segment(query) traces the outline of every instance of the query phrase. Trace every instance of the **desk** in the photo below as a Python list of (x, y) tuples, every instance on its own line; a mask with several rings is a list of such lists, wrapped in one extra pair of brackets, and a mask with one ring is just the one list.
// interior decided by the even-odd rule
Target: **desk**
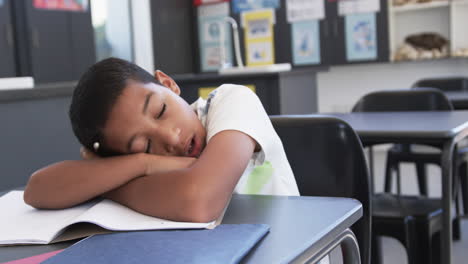
[(458, 110), (467, 109), (468, 109), (468, 91), (452, 91), (448, 92), (444, 92), (444, 93), (448, 98), (451, 102), (454, 108)]
[[(262, 223), (270, 225), (270, 231), (249, 253), (243, 260), (243, 263), (304, 263), (309, 260), (313, 263), (323, 257), (339, 244), (343, 246), (344, 263), (360, 263), (359, 256), (359, 251), (356, 240), (349, 227), (362, 216), (362, 206), (358, 201), (346, 198), (312, 197), (302, 197), (239, 195), (234, 195), (226, 212), (223, 223), (227, 224)], [(0, 262), (17, 259), (64, 248), (72, 244), (65, 242), (51, 245), (0, 247)]]
[(456, 144), (468, 135), (468, 111), (445, 111), (443, 112), (395, 112), (330, 114), (333, 116), (342, 119), (351, 125), (360, 137), (364, 146), (371, 146), (376, 144), (391, 143), (403, 143), (428, 144), (440, 146), (442, 150), (442, 196), (443, 222), (441, 250), (442, 263), (451, 264), (452, 240), (451, 203), (452, 199), (452, 177), (454, 152), (456, 151)]

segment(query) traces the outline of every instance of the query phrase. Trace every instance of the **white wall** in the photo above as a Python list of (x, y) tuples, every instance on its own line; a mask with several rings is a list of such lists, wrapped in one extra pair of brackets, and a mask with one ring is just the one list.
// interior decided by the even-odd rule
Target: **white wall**
[(468, 76), (468, 60), (462, 59), (448, 59), (444, 60), (438, 60), (415, 62), (383, 63), (379, 64), (354, 65), (331, 67), (328, 72), (322, 72), (318, 73), (317, 83), (318, 91), (318, 106), (319, 112), (346, 112), (350, 111), (354, 103), (365, 94), (373, 91), (387, 89), (398, 89), (409, 88), (413, 83), (422, 78), (442, 76)]

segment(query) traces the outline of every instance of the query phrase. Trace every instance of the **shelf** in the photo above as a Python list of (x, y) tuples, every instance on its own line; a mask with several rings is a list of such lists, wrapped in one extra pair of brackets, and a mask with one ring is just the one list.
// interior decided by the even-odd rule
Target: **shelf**
[(453, 0), (452, 3), (452, 5), (466, 5), (468, 4), (468, 0)]
[(219, 74), (222, 75), (248, 74), (268, 73), (290, 71), (291, 69), (291, 64), (289, 63), (283, 63), (279, 64), (274, 64), (262, 66), (242, 67), (223, 68), (219, 70)]
[(449, 1), (434, 1), (432, 2), (416, 4), (410, 4), (398, 6), (394, 6), (390, 9), (394, 12), (398, 12), (397, 13), (401, 12), (416, 11), (428, 9), (445, 7), (449, 7), (450, 3)]

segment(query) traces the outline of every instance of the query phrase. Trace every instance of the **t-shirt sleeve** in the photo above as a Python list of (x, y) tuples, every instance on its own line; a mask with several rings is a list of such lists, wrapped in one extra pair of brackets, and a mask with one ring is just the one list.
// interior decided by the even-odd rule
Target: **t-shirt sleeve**
[(265, 159), (265, 153), (269, 153), (267, 142), (272, 142), (272, 139), (276, 134), (269, 118), (261, 102), (255, 93), (245, 86), (237, 85), (227, 84), (218, 88), (212, 99), (208, 112), (206, 128), (207, 128), (207, 143), (213, 136), (222, 131), (229, 130), (236, 130), (245, 133), (254, 139), (262, 149), (256, 156), (255, 164), (259, 165), (263, 163)]

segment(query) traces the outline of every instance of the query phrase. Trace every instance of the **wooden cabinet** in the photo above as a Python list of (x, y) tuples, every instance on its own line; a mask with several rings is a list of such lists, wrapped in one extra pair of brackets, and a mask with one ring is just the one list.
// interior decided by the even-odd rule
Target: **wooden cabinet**
[(0, 65), (0, 77), (13, 77), (16, 75), (15, 48), (14, 39), (13, 26), (11, 18), (11, 11), (10, 0), (5, 0), (0, 2)]

